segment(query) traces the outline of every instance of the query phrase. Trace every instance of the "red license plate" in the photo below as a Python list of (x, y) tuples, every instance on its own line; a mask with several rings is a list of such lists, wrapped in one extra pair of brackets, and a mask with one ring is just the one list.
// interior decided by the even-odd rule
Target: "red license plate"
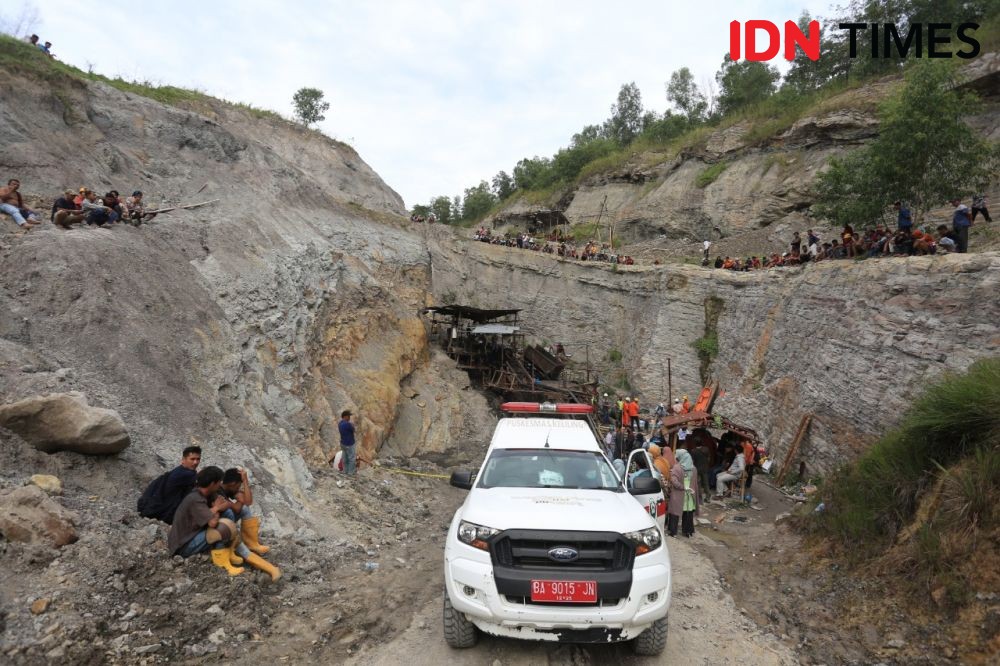
[(597, 599), (597, 586), (596, 581), (565, 581), (543, 580), (531, 580), (531, 600), (537, 602), (589, 603), (595, 603)]

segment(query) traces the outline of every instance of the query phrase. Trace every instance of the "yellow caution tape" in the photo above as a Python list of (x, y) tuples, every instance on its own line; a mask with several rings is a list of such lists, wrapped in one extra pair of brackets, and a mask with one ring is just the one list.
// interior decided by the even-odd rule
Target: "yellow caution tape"
[(383, 466), (379, 466), (378, 469), (408, 475), (423, 477), (446, 479), (450, 479), (450, 475), (437, 474), (413, 471), (396, 468), (392, 468)]

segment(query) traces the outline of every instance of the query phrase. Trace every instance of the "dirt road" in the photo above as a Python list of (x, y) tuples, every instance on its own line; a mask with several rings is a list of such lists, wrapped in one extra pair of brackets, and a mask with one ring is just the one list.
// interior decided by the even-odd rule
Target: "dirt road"
[[(628, 644), (608, 646), (564, 645), (526, 642), (481, 636), (477, 647), (463, 651), (449, 649), (442, 636), (440, 595), (425, 603), (411, 615), (399, 619), (409, 624), (403, 631), (382, 645), (366, 647), (349, 658), (347, 664), (438, 664), (508, 666), (574, 665), (608, 663), (635, 664), (668, 663), (691, 665), (703, 664), (716, 666), (725, 664), (790, 666), (798, 663), (793, 653), (774, 636), (762, 633), (751, 620), (740, 613), (730, 596), (722, 590), (717, 572), (709, 560), (684, 539), (668, 539), (675, 577), (668, 643), (665, 653), (656, 659), (635, 657)], [(426, 580), (427, 588), (440, 590), (443, 586), (440, 564)], [(707, 539), (701, 535), (696, 535), (694, 540)]]

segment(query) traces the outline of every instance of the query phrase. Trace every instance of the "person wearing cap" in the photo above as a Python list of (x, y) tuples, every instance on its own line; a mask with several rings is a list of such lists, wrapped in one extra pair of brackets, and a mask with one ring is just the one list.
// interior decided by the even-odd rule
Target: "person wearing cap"
[(153, 220), (158, 213), (146, 213), (143, 201), (143, 193), (137, 189), (131, 196), (126, 198), (125, 204), (129, 221), (135, 226), (139, 226), (144, 219), (147, 221)]
[(689, 413), (691, 409), (691, 404), (689, 400), (687, 395), (684, 395), (682, 405), (682, 413)]
[(682, 407), (680, 399), (675, 398), (671, 408), (674, 414), (678, 415), (682, 413)]
[(341, 415), (341, 420), (338, 425), (341, 443), (341, 448), (343, 456), (344, 473), (350, 476), (356, 475), (355, 429), (354, 425), (351, 422), (352, 412), (349, 410), (344, 410)]
[(50, 218), (52, 222), (61, 228), (66, 229), (70, 228), (70, 224), (80, 223), (85, 219), (85, 215), (80, 212), (79, 207), (74, 200), (75, 193), (71, 188), (64, 191), (62, 196), (56, 199), (52, 207)]

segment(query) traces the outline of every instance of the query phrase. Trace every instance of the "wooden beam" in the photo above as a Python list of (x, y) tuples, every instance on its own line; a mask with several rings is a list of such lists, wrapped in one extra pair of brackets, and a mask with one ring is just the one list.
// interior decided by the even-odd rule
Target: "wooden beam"
[(798, 429), (784, 460), (779, 472), (775, 480), (776, 486), (781, 486), (783, 483), (790, 467), (791, 463), (798, 451), (801, 443), (804, 438), (812, 419), (813, 414), (804, 414)]

